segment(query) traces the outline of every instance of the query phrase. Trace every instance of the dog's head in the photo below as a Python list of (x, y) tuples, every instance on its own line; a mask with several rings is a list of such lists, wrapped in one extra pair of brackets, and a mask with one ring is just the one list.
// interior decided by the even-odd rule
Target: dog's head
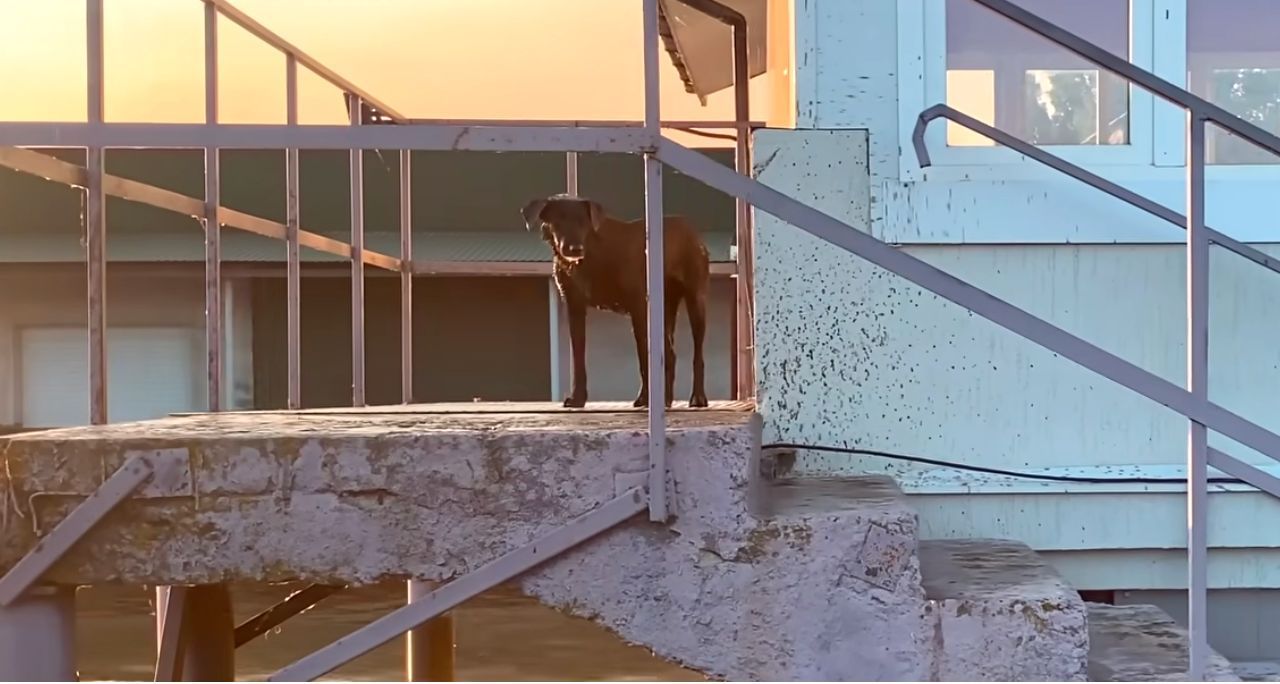
[(555, 195), (550, 197), (529, 202), (522, 210), (528, 231), (540, 230), (543, 239), (549, 243), (558, 257), (569, 262), (576, 262), (585, 257), (589, 236), (600, 228), (604, 213), (600, 204), (592, 200), (565, 195)]

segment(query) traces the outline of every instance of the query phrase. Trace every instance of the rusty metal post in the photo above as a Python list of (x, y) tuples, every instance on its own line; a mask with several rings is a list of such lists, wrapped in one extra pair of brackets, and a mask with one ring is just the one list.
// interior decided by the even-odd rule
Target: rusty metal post
[[(447, 612), (406, 633), (406, 681), (455, 681), (455, 634), (453, 613)], [(408, 602), (412, 603), (431, 593), (434, 588), (433, 583), (410, 579), (407, 583)]]
[(75, 621), (75, 587), (38, 585), (29, 589), (21, 596), (7, 606), (0, 606), (0, 681), (17, 682), (48, 681), (78, 681), (75, 659), (76, 644)]
[[(350, 152), (350, 192), (351, 214), (350, 240), (351, 258), (352, 376), (352, 406), (360, 407), (366, 404), (365, 362), (364, 255), (363, 176), (363, 149), (352, 148)], [(362, 122), (362, 99), (358, 95), (348, 94), (350, 126), (360, 126)]]
[(412, 212), (411, 191), (411, 150), (401, 150), (400, 155), (400, 176), (399, 180), (400, 206), (400, 255), (401, 319), (400, 323), (401, 345), (401, 399), (404, 404), (413, 403), (413, 302)]
[[(87, 176), (85, 219), (87, 259), (87, 287), (90, 407), (90, 423), (105, 424), (108, 420), (108, 368), (106, 343), (107, 325), (106, 302), (106, 226), (104, 185), (104, 148), (90, 146), (87, 150), (86, 164)], [(87, 118), (89, 123), (102, 123), (104, 119), (104, 57), (103, 0), (86, 0), (87, 56)]]
[[(286, 152), (286, 315), (287, 339), (287, 409), (294, 410), (301, 408), (301, 393), (300, 286), (300, 190), (299, 149), (290, 147)], [(296, 57), (290, 52), (286, 57), (286, 83), (287, 123), (292, 126), (298, 124), (298, 73)]]
[[(183, 602), (179, 618), (182, 622), (180, 629), (182, 647), (179, 654), (178, 681), (235, 681), (235, 626), (230, 593), (224, 584), (185, 587), (181, 593)], [(170, 587), (156, 587), (156, 619), (157, 643), (164, 646), (165, 623), (170, 605)]]

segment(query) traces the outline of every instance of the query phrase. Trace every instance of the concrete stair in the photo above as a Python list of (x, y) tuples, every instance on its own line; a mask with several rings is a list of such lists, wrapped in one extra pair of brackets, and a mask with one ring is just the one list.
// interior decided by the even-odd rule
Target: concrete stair
[[(1118, 606), (1088, 603), (1088, 615), (1090, 646), (1089, 681), (1139, 681), (1160, 682), (1187, 681), (1188, 653), (1188, 632), (1160, 609), (1149, 605), (1128, 605)], [(1205, 675), (1205, 681), (1241, 681), (1229, 662), (1215, 651), (1210, 660)]]
[[(915, 513), (897, 483), (885, 476), (800, 477), (793, 474), (794, 456), (786, 452), (762, 455), (757, 476), (760, 484), (755, 514), (767, 519), (784, 519), (800, 516), (860, 517), (871, 525), (853, 526), (857, 557), (875, 557), (885, 549), (906, 548), (912, 558), (893, 559), (892, 586), (880, 575), (881, 586), (892, 588), (897, 602), (919, 601), (920, 616), (915, 635), (893, 634), (893, 639), (915, 643), (919, 681), (1186, 681), (1187, 632), (1155, 605), (1113, 606), (1086, 602), (1045, 560), (1022, 542), (999, 539), (918, 540)], [(1215, 653), (1206, 676), (1207, 681), (1242, 681), (1228, 661)], [(891, 535), (873, 522), (887, 517), (903, 521)], [(852, 650), (873, 647), (854, 638), (846, 642)], [(889, 634), (902, 625), (902, 620), (881, 630)], [(874, 562), (870, 576), (861, 579), (875, 582)]]

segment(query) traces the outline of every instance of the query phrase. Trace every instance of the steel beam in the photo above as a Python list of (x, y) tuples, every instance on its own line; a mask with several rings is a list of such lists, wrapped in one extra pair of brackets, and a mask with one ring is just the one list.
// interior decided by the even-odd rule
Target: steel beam
[[(1209, 280), (1209, 242), (1205, 230), (1205, 120), (1194, 109), (1188, 112), (1187, 163), (1187, 221), (1186, 225), (1187, 293), (1187, 389), (1196, 400), (1208, 404)], [(1193, 681), (1202, 681), (1209, 656), (1207, 610), (1208, 545), (1207, 430), (1204, 423), (1190, 418), (1188, 425), (1187, 482), (1189, 678)]]
[(407, 151), (400, 151), (399, 191), (400, 209), (400, 293), (401, 396), (402, 403), (409, 404), (413, 402), (414, 393), (413, 298), (413, 278), (414, 272), (412, 250), (412, 210), (411, 153)]
[(36, 586), (31, 588), (15, 601), (0, 607), (0, 681), (15, 682), (53, 681), (58, 682), (78, 681), (76, 662), (75, 587)]
[[(364, 237), (363, 149), (352, 149), (349, 153), (351, 273), (352, 406), (364, 406), (366, 402), (365, 367), (364, 263), (362, 258)], [(348, 98), (350, 126), (355, 130), (361, 130), (361, 98), (353, 95)]]
[[(455, 649), (456, 643), (454, 621), (451, 611), (427, 621), (423, 626), (409, 630), (406, 636), (406, 681), (455, 681)], [(431, 582), (408, 580), (407, 585), (408, 603), (412, 604), (431, 594), (434, 588)]]
[[(221, 261), (221, 228), (219, 220), (220, 196), (220, 164), (218, 149), (207, 146), (204, 150), (204, 190), (203, 223), (205, 234), (205, 309), (207, 379), (207, 406), (209, 411), (219, 411), (222, 407), (223, 347), (222, 326), (224, 311), (222, 296)], [(204, 65), (205, 81), (205, 120), (207, 124), (216, 124), (218, 120), (218, 54), (217, 11), (212, 5), (205, 5)]]
[[(90, 422), (95, 425), (108, 423), (108, 367), (106, 343), (107, 325), (106, 298), (106, 231), (105, 198), (103, 187), (104, 167), (104, 149), (101, 142), (91, 139), (86, 140), (86, 202), (84, 215), (87, 268), (87, 289)], [(86, 0), (87, 78), (88, 126), (104, 125), (104, 45), (103, 0)]]
[[(665, 263), (662, 165), (654, 154), (647, 152), (644, 156), (644, 174), (648, 308), (647, 320), (648, 344), (649, 509), (650, 521), (665, 521), (669, 515), (666, 496), (666, 424), (665, 417), (666, 385), (665, 284)], [(659, 28), (659, 0), (643, 0), (644, 80), (645, 129), (660, 139), (660, 95), (658, 64)]]
[[(290, 147), (286, 152), (286, 281), (287, 379), (287, 407), (295, 410), (301, 408), (301, 357), (300, 304), (301, 275), (300, 254), (300, 182), (299, 149)], [(286, 58), (286, 111), (288, 125), (298, 125), (298, 78), (297, 59), (290, 52)]]
[(602, 127), (549, 127), (408, 125), (351, 127), (342, 125), (209, 124), (121, 123), (39, 123), (9, 122), (0, 124), (0, 146), (40, 147), (187, 148), (217, 147), (223, 149), (317, 149), (340, 150), (360, 149), (461, 150), (500, 152), (527, 152), (560, 151), (633, 153), (656, 147), (655, 133), (644, 128)]
[(561, 527), (489, 562), (475, 570), (451, 581), (414, 602), (398, 609), (272, 674), (267, 681), (311, 681), (380, 646), (450, 610), (482, 592), (502, 584), (635, 516), (646, 509), (647, 499), (642, 490), (634, 489), (578, 517)]
[(743, 177), (699, 153), (666, 139), (659, 146), (658, 158), (675, 169), (727, 194), (745, 196), (755, 207), (862, 258), (1082, 366), (1246, 446), (1280, 461), (1280, 436), (1212, 402), (1193, 396), (1189, 391), (1037, 317), (922, 260), (886, 244), (872, 236), (757, 181)]
[(262, 611), (234, 628), (234, 646), (238, 648), (282, 624), (289, 619), (313, 607), (322, 600), (342, 590), (344, 586), (312, 584), (291, 594), (280, 602)]
[(235, 681), (234, 628), (231, 598), (227, 585), (215, 584), (180, 587), (156, 587), (156, 619), (158, 648), (155, 681)]

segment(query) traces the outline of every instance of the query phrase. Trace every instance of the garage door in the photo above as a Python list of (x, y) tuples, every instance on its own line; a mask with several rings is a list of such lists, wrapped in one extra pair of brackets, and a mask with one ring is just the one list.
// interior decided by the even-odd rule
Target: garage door
[[(150, 419), (178, 411), (204, 411), (203, 342), (201, 330), (187, 328), (117, 328), (108, 331), (108, 409), (110, 422)], [(83, 328), (26, 328), (20, 335), (22, 425), (29, 427), (61, 427), (87, 424), (89, 420), (87, 331)]]

